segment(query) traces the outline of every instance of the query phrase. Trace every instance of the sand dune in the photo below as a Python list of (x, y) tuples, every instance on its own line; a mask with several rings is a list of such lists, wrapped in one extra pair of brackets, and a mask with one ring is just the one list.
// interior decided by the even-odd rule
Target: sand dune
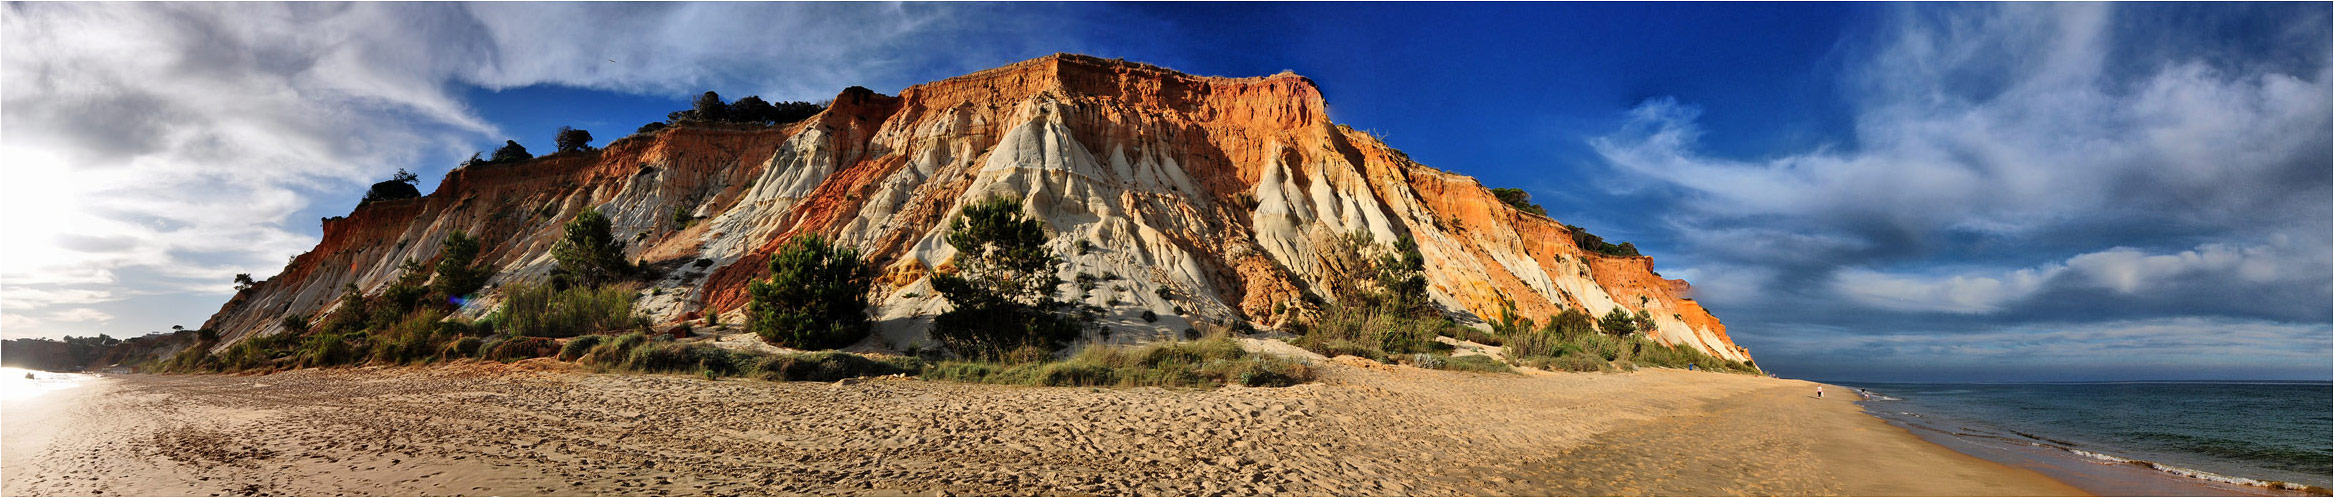
[(970, 494), (985, 495), (1569, 495), (1962, 495), (2081, 494), (2045, 477), (1954, 453), (1871, 418), (1843, 397), (1815, 400), (1808, 382), (1653, 369), (1627, 374), (1464, 374), (1341, 360), (1323, 366), (1323, 381), (1291, 388), (1210, 390), (1035, 388), (874, 379), (844, 385), (594, 374), (535, 359), (518, 365), (472, 364), (424, 368), (301, 371), (262, 376), (121, 376), (5, 409), (5, 493), (9, 495), (756, 495)]

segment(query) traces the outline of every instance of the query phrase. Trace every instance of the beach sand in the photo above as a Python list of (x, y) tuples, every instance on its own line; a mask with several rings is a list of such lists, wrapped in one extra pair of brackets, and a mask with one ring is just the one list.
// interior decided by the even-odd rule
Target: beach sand
[(287, 372), (271, 375), (115, 376), (0, 409), (0, 492), (13, 495), (1091, 495), (2077, 495), (2081, 492), (2038, 474), (1955, 453), (1863, 414), (1841, 387), (1816, 400), (1811, 382), (1657, 368), (1617, 374), (1476, 374), (1421, 370), (1343, 358), (1320, 365), (1321, 381), (1291, 388), (1158, 389), (1028, 388), (883, 378), (836, 384), (586, 373), (553, 361)]

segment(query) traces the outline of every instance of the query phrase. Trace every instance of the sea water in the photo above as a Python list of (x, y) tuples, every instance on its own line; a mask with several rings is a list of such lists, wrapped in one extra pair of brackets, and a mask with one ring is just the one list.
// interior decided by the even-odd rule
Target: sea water
[(94, 377), (88, 374), (50, 372), (10, 367), (0, 367), (0, 401), (17, 401), (38, 397), (51, 392), (77, 387)]
[(2258, 485), (2273, 481), (2334, 488), (2334, 384), (2323, 382), (2136, 382), (1971, 384), (1842, 383), (1833, 384), (1869, 390), (1873, 395), (1865, 404), (1868, 410), (1892, 420), (1974, 438), (1992, 438), (2061, 451), (2082, 458), (2113, 463), (2132, 463), (2186, 478)]

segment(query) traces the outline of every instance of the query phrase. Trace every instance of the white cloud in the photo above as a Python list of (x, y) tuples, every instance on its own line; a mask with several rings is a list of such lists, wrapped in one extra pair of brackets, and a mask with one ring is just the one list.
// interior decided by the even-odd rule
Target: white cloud
[(1936, 382), (1942, 379), (1987, 381), (2280, 378), (2285, 379), (2322, 379), (2334, 364), (2334, 329), (2327, 324), (2198, 317), (2168, 317), (2132, 320), (2029, 323), (1940, 333), (1878, 334), (1834, 329), (1808, 334), (1762, 336), (1760, 363), (1785, 375), (1878, 381)]
[[(2076, 255), (2064, 261), (2017, 269), (1980, 269), (1937, 274), (1890, 273), (1860, 268), (1844, 269), (1833, 274), (1832, 286), (1838, 295), (1869, 306), (1899, 311), (1980, 314), (2001, 312), (2019, 306), (2050, 306), (2054, 303), (2034, 302), (2049, 291), (2101, 292), (2125, 298), (2146, 297), (2205, 304), (2254, 296), (2224, 294), (2229, 286), (2259, 288), (2305, 288), (2327, 286), (2330, 256), (2277, 239), (2275, 244), (2243, 247), (2214, 243), (2175, 253), (2154, 253), (2122, 247)], [(2323, 297), (2323, 291), (2316, 296), (2293, 296), (2307, 299)]]
[(1691, 286), (1691, 297), (1707, 306), (1729, 306), (1752, 307), (1773, 304), (1767, 299), (1775, 285), (1776, 271), (1767, 267), (1712, 264), (1700, 266), (1662, 269), (1664, 276), (1689, 282)]
[[(1811, 283), (1823, 291), (1795, 304), (1851, 303), (1840, 316), (1871, 310), (2037, 319), (2028, 313), (2058, 313), (2034, 301), (2053, 298), (2118, 319), (2117, 313), (2200, 313), (2285, 319), (2326, 315), (2334, 240), (2330, 149), (2334, 149), (2334, 69), (2326, 64), (2323, 16), (2275, 19), (2307, 28), (2242, 38), (2265, 38), (2271, 51), (2192, 50), (2154, 40), (2230, 35), (2145, 25), (2154, 18), (2120, 15), (2116, 4), (1996, 4), (1979, 6), (1899, 6), (1874, 41), (1844, 43), (1853, 60), (1844, 76), (1854, 133), (1841, 144), (1759, 159), (1722, 158), (1703, 152), (1699, 107), (1669, 98), (1650, 99), (1632, 110), (1619, 131), (1589, 141), (1595, 152), (1628, 178), (1681, 194), (1663, 217), (1705, 265), (1761, 266), (1775, 270), (1764, 282)], [(2115, 297), (2147, 298), (2154, 311), (2113, 302)]]
[(59, 322), (105, 322), (113, 319), (113, 315), (89, 308), (73, 308), (49, 314), (49, 320)]
[(0, 301), (4, 301), (12, 305), (22, 305), (34, 307), (44, 307), (54, 305), (80, 305), (106, 302), (121, 299), (109, 291), (86, 289), (45, 289), (20, 287), (0, 288)]
[(2263, 247), (2237, 248), (2222, 244), (2209, 244), (2193, 250), (2172, 254), (2151, 254), (2128, 248), (2119, 248), (2077, 256), (2067, 261), (2067, 266), (2084, 274), (2091, 284), (2123, 294), (2135, 294), (2175, 284), (2198, 273), (2228, 276), (2250, 283), (2269, 283), (2302, 275), (2285, 272), (2290, 269), (2306, 269), (2307, 265), (2285, 264), (2288, 259)]
[[(2322, 218), (2326, 188), (2295, 181), (2324, 181), (2330, 128), (2329, 71), (2323, 64), (2306, 73), (2225, 71), (2204, 60), (2168, 59), (2146, 76), (2120, 82), (2102, 67), (2114, 47), (2101, 27), (2112, 6), (2088, 4), (1961, 9), (1937, 23), (1910, 21), (1866, 65), (1849, 75), (1863, 91), (1854, 93), (1856, 147), (1817, 150), (1754, 162), (1700, 154), (1699, 108), (1669, 98), (1651, 100), (1632, 111), (1622, 131), (1590, 141), (1595, 150), (1616, 167), (1684, 189), (1693, 196), (1686, 207), (1706, 217), (1784, 216), (1812, 222), (1825, 230), (1896, 230), (1920, 234), (1962, 231), (2007, 236), (2031, 235), (2117, 217), (2147, 216), (2199, 227), (2238, 221), (2246, 225)], [(2317, 207), (2306, 213), (2279, 213), (2302, 197)]]
[[(930, 78), (929, 70), (965, 71), (1038, 54), (1031, 47), (1073, 48), (1056, 29), (1000, 37), (994, 32), (1045, 25), (1043, 16), (1009, 16), (1010, 6), (971, 7), (945, 4), (509, 3), (12, 3), (0, 9), (0, 164), (0, 280), (13, 333), (60, 325), (27, 317), (73, 312), (49, 308), (73, 303), (37, 298), (91, 288), (125, 300), (164, 294), (225, 294), (232, 273), (273, 274), (287, 257), (313, 246), (312, 219), (289, 219), (323, 195), (342, 200), (393, 170), (507, 138), (462, 101), (464, 85), (500, 88), (547, 84), (676, 95), (717, 88), (791, 99), (822, 99), (852, 84), (881, 88)], [(169, 323), (193, 318), (123, 315), (141, 322)], [(127, 288), (124, 275), (137, 277), (143, 288)]]
[(39, 324), (38, 320), (15, 313), (0, 313), (0, 338), (10, 339), (35, 336), (25, 330), (28, 328), (33, 327)]
[(1836, 274), (1834, 284), (1840, 295), (1871, 306), (1900, 311), (1966, 313), (1987, 313), (2001, 310), (2005, 304), (2022, 301), (2042, 290), (2047, 282), (2064, 270), (2063, 266), (2053, 265), (2045, 268), (2031, 268), (1990, 274), (1972, 275), (1960, 274), (1941, 276), (1900, 275), (1857, 269), (1844, 270)]

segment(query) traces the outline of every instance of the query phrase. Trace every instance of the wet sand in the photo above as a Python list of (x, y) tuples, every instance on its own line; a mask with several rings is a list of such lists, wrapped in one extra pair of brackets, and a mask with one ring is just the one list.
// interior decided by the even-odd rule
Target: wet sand
[(2081, 491), (2037, 474), (1955, 453), (1864, 414), (1845, 395), (1815, 400), (1810, 382), (1652, 368), (1628, 374), (1471, 374), (1393, 367), (1345, 358), (1321, 364), (1321, 381), (1291, 388), (1191, 390), (1010, 387), (885, 378), (843, 383), (796, 383), (586, 373), (548, 360), (427, 367), (300, 371), (261, 376), (116, 376), (0, 409), (0, 492), (11, 495), (1128, 495), (2080, 495)]

